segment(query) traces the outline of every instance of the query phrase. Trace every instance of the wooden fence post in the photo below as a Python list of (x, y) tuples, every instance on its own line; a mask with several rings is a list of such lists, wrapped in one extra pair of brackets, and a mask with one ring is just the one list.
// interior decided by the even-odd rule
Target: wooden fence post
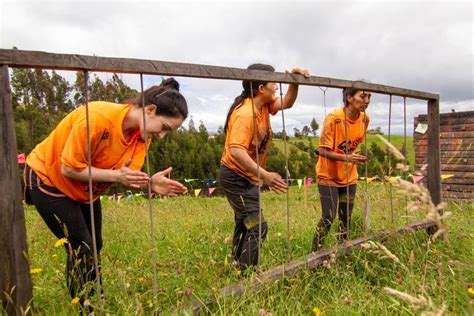
[[(441, 175), (440, 152), (440, 126), (439, 103), (439, 99), (428, 100), (427, 106), (428, 108), (427, 122), (428, 126), (427, 143), (428, 152), (427, 153), (427, 187), (430, 193), (432, 201), (436, 205), (441, 203)], [(428, 233), (433, 233), (437, 230), (436, 226), (428, 228)], [(439, 213), (442, 213), (441, 209)]]
[(2, 304), (2, 310), (9, 315), (20, 315), (31, 312), (32, 286), (29, 270), (24, 213), (22, 202), (19, 170), (17, 160), (17, 145), (16, 140), (8, 66), (0, 64), (0, 193), (0, 289), (0, 293)]

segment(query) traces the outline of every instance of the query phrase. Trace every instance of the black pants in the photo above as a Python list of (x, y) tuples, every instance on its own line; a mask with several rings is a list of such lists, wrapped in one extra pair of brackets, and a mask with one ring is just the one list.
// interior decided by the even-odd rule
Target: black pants
[(320, 247), (324, 237), (326, 236), (331, 227), (336, 215), (336, 210), (337, 208), (340, 224), (338, 230), (338, 240), (345, 240), (349, 239), (350, 227), (350, 221), (355, 198), (357, 185), (356, 184), (343, 187), (338, 187), (318, 185), (320, 196), (322, 211), (322, 216), (318, 224), (318, 226), (313, 239), (313, 243), (312, 247), (314, 252)]
[[(68, 242), (64, 245), (67, 253), (66, 272), (66, 283), (68, 287), (72, 298), (79, 297), (82, 302), (89, 297), (94, 294), (95, 284), (85, 285), (89, 282), (96, 281), (96, 274), (94, 266), (94, 262), (90, 208), (90, 204), (81, 204), (67, 197), (57, 189), (53, 187), (46, 186), (30, 167), (26, 166), (24, 171), (25, 187), (25, 201), (30, 204), (34, 204), (40, 215), (49, 228), (57, 238), (66, 238)], [(102, 247), (102, 235), (101, 231), (102, 217), (100, 198), (93, 203), (94, 209), (94, 219), (97, 249), (98, 255)]]
[(260, 228), (259, 207), (259, 187), (237, 174), (233, 171), (225, 166), (221, 166), (220, 171), (220, 182), (227, 198), (234, 212), (235, 229), (234, 230), (232, 254), (235, 261), (239, 262), (239, 269), (244, 270), (249, 267), (257, 265), (259, 256), (258, 249), (258, 245), (260, 241), (260, 229), (262, 234), (261, 239), (264, 240), (267, 233), (267, 224), (262, 215)]

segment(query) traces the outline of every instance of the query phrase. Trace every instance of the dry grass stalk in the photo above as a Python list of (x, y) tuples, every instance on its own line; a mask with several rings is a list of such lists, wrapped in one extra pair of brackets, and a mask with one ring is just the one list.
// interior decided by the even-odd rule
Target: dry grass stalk
[(440, 310), (434, 306), (430, 297), (427, 298), (421, 295), (413, 296), (407, 293), (396, 290), (389, 287), (384, 287), (383, 291), (387, 294), (395, 296), (402, 300), (407, 302), (411, 304), (415, 308), (424, 308), (429, 309), (420, 313), (423, 316), (441, 316), (445, 315), (447, 307), (444, 303)]
[[(433, 235), (431, 239), (436, 240), (441, 234), (446, 242), (447, 240), (447, 226), (442, 220), (452, 214), (448, 212), (442, 215), (440, 211), (447, 205), (443, 203), (436, 205), (432, 202), (431, 196), (426, 187), (401, 179), (389, 178), (388, 181), (402, 189), (403, 192), (413, 199), (407, 206), (408, 211), (423, 210), (427, 219), (432, 221), (437, 225), (438, 229)], [(406, 161), (406, 159), (400, 151), (383, 137), (379, 135), (376, 136), (386, 145), (390, 153), (399, 161)], [(397, 163), (397, 169), (401, 170), (405, 170), (409, 167), (403, 163)]]
[(399, 259), (399, 258), (383, 245), (381, 243), (372, 241), (368, 241), (368, 242), (361, 245), (362, 248), (368, 250), (369, 253), (373, 253), (379, 256), (379, 258), (383, 259), (384, 258), (388, 258), (390, 259), (401, 266), (404, 270), (408, 271), (408, 269)]

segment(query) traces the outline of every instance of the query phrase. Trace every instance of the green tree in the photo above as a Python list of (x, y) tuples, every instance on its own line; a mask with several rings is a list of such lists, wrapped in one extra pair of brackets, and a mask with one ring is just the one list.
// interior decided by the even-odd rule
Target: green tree
[(316, 118), (313, 118), (310, 124), (311, 130), (314, 136), (318, 135), (317, 134), (317, 130), (319, 129), (319, 125), (315, 119)]

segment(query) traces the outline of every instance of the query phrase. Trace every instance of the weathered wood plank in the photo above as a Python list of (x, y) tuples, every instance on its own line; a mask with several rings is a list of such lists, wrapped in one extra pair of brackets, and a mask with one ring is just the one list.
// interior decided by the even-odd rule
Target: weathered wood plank
[[(447, 156), (439, 155), (441, 156), (441, 160), (442, 170), (444, 170), (443, 166), (448, 164), (459, 165), (470, 165), (474, 166), (474, 151), (471, 151), (472, 155), (469, 157), (464, 157), (466, 158), (460, 157), (456, 158)], [(415, 164), (418, 165), (426, 164), (427, 162), (427, 158), (425, 157), (415, 157)]]
[[(474, 123), (473, 126), (473, 130), (469, 131), (465, 131), (465, 130), (461, 131), (457, 131), (447, 130), (444, 128), (447, 126), (440, 126), (440, 139), (459, 139), (470, 138), (474, 138)], [(426, 134), (423, 134), (415, 133), (413, 138), (415, 142), (416, 141), (426, 138)]]
[[(316, 268), (322, 265), (324, 261), (328, 259), (333, 254), (339, 257), (347, 255), (354, 249), (358, 248), (363, 244), (370, 240), (377, 240), (382, 241), (386, 239), (389, 235), (395, 232), (392, 230), (385, 230), (366, 237), (359, 238), (340, 245), (330, 248), (323, 249), (317, 252), (309, 254), (305, 259), (296, 260), (276, 267), (254, 277), (226, 287), (221, 289), (218, 294), (219, 298), (228, 297), (237, 297), (242, 295), (246, 291), (254, 291), (258, 288), (271, 285), (275, 281), (280, 279), (284, 276), (292, 276), (301, 271)], [(182, 310), (196, 314), (204, 310), (205, 306), (212, 304), (217, 301), (215, 296), (210, 296), (203, 300), (192, 302), (184, 307)], [(410, 233), (419, 230), (435, 227), (434, 223), (427, 220), (422, 221), (397, 228), (395, 231), (400, 234)]]
[(443, 191), (443, 199), (452, 200), (452, 201), (461, 200), (474, 200), (474, 193), (456, 192)]
[(443, 191), (456, 192), (470, 193), (474, 193), (474, 186), (470, 186), (462, 184), (442, 184), (442, 189)]
[[(440, 117), (442, 121), (443, 120), (447, 118), (459, 118), (470, 117), (474, 116), (474, 111), (461, 111), (463, 112), (440, 113)], [(415, 122), (422, 121), (427, 121), (428, 114), (421, 114), (416, 117), (415, 118)]]
[[(453, 159), (462, 158), (470, 158), (474, 157), (474, 150), (470, 150), (472, 151), (441, 151), (440, 153), (440, 157), (443, 158), (449, 158)], [(417, 159), (422, 158), (426, 158), (426, 152), (417, 151), (415, 156)]]
[[(19, 170), (17, 160), (17, 148), (10, 87), (8, 70), (8, 66), (0, 66), (0, 193), (0, 268), (0, 294), (3, 307), (9, 315), (19, 315), (26, 311), (32, 297), (32, 285), (29, 272), (29, 265), (27, 259), (27, 253), (26, 232), (23, 207), (21, 197), (21, 187), (19, 181)], [(9, 304), (8, 294), (13, 302)]]
[[(440, 124), (444, 126), (451, 126), (461, 124), (473, 124), (474, 122), (474, 115), (470, 115), (472, 116), (458, 117), (447, 117), (445, 116), (440, 118)], [(427, 122), (424, 120), (419, 120), (418, 122), (425, 123)], [(417, 120), (416, 122), (415, 120), (415, 124), (417, 124)]]
[[(465, 147), (466, 148), (472, 148), (474, 151), (474, 138), (470, 138), (446, 139), (439, 138), (439, 142), (441, 146), (446, 145), (450, 145), (459, 146), (459, 149), (456, 150), (461, 150)], [(414, 141), (415, 144), (419, 146), (426, 146), (428, 141), (427, 137), (426, 139), (419, 139)]]
[(6, 64), (11, 67), (24, 68), (36, 68), (62, 70), (106, 72), (140, 74), (148, 74), (216, 79), (239, 80), (262, 80), (285, 83), (298, 83), (302, 85), (340, 88), (355, 87), (359, 89), (388, 95), (405, 96), (412, 98), (424, 100), (437, 99), (439, 95), (425, 92), (376, 84), (314, 76), (308, 78), (298, 75), (292, 75), (276, 72), (268, 72), (235, 68), (206, 65), (125, 58), (119, 58), (66, 54), (58, 54), (35, 51), (30, 51), (6, 49), (0, 49), (0, 64)]

